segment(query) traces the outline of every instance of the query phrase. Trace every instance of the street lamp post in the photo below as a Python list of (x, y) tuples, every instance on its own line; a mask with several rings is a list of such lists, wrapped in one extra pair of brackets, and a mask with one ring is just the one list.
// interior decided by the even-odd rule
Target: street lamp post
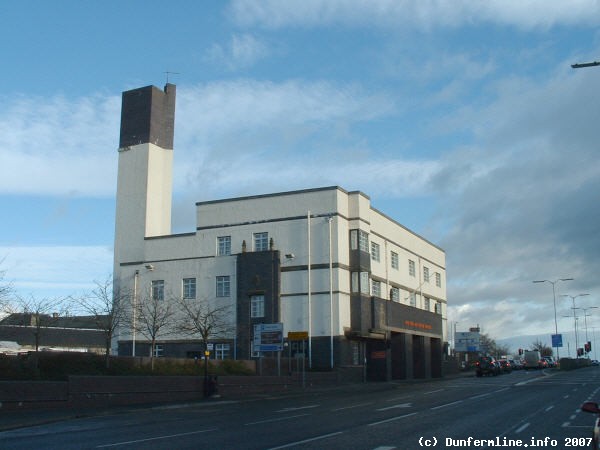
[[(551, 284), (552, 285), (553, 293), (554, 316), (555, 326), (555, 335), (558, 335), (557, 319), (556, 304), (556, 299), (555, 284), (559, 282), (560, 281), (571, 281), (574, 279), (572, 278), (565, 278), (561, 279), (558, 279), (553, 281), (547, 280), (534, 280), (533, 283), (542, 283), (547, 282)], [(560, 359), (559, 354), (559, 348), (557, 345), (556, 349), (556, 353), (557, 359)]]
[(572, 300), (573, 308), (572, 306), (573, 311), (574, 325), (575, 336), (576, 350), (576, 357), (578, 357), (578, 344), (577, 327), (577, 323), (576, 310), (575, 303), (575, 299), (582, 296), (587, 296), (591, 294), (585, 293), (582, 294), (580, 294), (573, 296), (566, 294), (560, 295), (563, 297), (570, 297)]
[[(584, 319), (585, 335), (586, 343), (589, 342), (588, 338), (588, 334), (587, 329), (588, 331), (587, 322), (587, 317), (592, 315), (590, 313), (588, 316), (587, 311), (591, 309), (596, 309), (599, 307), (595, 306), (591, 306), (593, 307), (584, 308), (580, 308), (584, 311)], [(589, 359), (589, 354), (588, 357)]]

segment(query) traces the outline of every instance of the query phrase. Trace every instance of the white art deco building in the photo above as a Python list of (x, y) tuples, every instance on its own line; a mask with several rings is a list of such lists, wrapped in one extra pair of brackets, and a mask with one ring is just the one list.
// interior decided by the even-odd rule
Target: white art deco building
[[(135, 291), (136, 301), (144, 301), (143, 291), (172, 302), (174, 298), (230, 306), (231, 334), (214, 339), (212, 357), (246, 359), (257, 356), (253, 343), (254, 325), (282, 323), (284, 336), (291, 332), (296, 336), (309, 335), (304, 344), (307, 364), (315, 368), (365, 366), (371, 380), (440, 377), (446, 338), (446, 276), (444, 251), (373, 207), (367, 194), (335, 186), (201, 202), (196, 204), (196, 229), (189, 233), (171, 234), (171, 206), (175, 96), (176, 87), (168, 83), (163, 90), (150, 86), (123, 92), (119, 156), (114, 263), (115, 291)], [(179, 333), (158, 336), (157, 352), (163, 356), (193, 357), (204, 351), (202, 343)], [(117, 331), (113, 346), (120, 355), (149, 355), (149, 341), (125, 326)], [(302, 343), (294, 340), (285, 352), (299, 352)]]

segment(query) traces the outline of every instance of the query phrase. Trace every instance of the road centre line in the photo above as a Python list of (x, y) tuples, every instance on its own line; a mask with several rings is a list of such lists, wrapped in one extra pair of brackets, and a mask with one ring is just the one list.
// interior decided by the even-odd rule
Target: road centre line
[(177, 437), (186, 436), (214, 431), (218, 428), (213, 428), (211, 429), (202, 430), (196, 431), (169, 435), (159, 436), (155, 437), (129, 441), (125, 441), (121, 442), (96, 446), (96, 448), (105, 448), (133, 444), (152, 441), (172, 438)]
[(410, 403), (402, 403), (404, 404), (399, 404), (388, 407), (377, 409), (375, 410), (378, 411), (384, 411), (397, 408), (409, 408), (413, 405)]
[(435, 410), (461, 403), (463, 402), (463, 400), (460, 400), (445, 404), (430, 408), (431, 410)]
[(321, 406), (317, 404), (313, 405), (310, 405), (298, 407), (291, 407), (285, 408), (281, 410), (275, 411), (278, 412), (289, 412), (298, 410), (315, 408)]
[(554, 408), (554, 405), (551, 405), (547, 407), (544, 411), (545, 412), (547, 412)]
[(358, 404), (334, 409), (330, 410), (333, 412), (339, 411), (361, 407), (371, 405), (373, 404), (373, 402), (369, 402), (369, 403)]
[(428, 391), (430, 392), (425, 392), (424, 395), (428, 395), (434, 393), (440, 392), (444, 390), (445, 389), (436, 389), (438, 390)]
[(244, 424), (246, 426), (254, 425), (258, 424), (274, 422), (287, 420), (295, 418), (302, 417), (310, 415), (311, 414), (306, 413), (304, 414), (300, 414), (291, 416), (281, 417), (263, 420)]
[(294, 442), (280, 446), (276, 447), (273, 447), (267, 450), (275, 450), (292, 447), (306, 443), (327, 438), (333, 436), (342, 434), (342, 432), (333, 432), (335, 433), (331, 433), (299, 441)]
[(528, 422), (527, 422), (520, 427), (515, 430), (515, 433), (519, 433), (524, 430), (528, 427), (529, 427), (530, 423)]
[(367, 424), (367, 426), (373, 426), (381, 424), (390, 422), (408, 417), (412, 416), (417, 414), (417, 412), (412, 412), (414, 413), (411, 413), (383, 420)]

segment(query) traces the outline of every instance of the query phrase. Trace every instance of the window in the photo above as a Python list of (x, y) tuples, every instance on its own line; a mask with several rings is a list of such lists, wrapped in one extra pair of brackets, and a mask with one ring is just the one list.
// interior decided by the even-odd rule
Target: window
[(375, 261), (380, 261), (380, 245), (374, 242), (371, 242), (371, 259)]
[(392, 251), (391, 254), (391, 267), (394, 269), (398, 270), (399, 268), (399, 259), (398, 254)]
[(152, 294), (152, 299), (154, 300), (163, 301), (164, 299), (164, 289), (165, 287), (164, 280), (153, 280), (151, 284)]
[(259, 318), (264, 317), (264, 295), (252, 295), (250, 303), (250, 318)]
[(215, 351), (215, 359), (219, 359), (222, 360), (227, 359), (229, 358), (230, 350), (230, 345), (225, 343), (218, 343), (214, 345)]
[(350, 231), (350, 238), (351, 250), (356, 250), (358, 249), (365, 252), (369, 252), (369, 246), (368, 233), (361, 230), (354, 229)]
[(183, 281), (183, 298), (186, 299), (195, 299), (196, 297), (196, 278), (184, 278)]
[(216, 296), (219, 297), (229, 297), (230, 295), (230, 277), (228, 276), (217, 276), (216, 279)]
[(413, 260), (410, 260), (408, 261), (409, 265), (409, 275), (413, 277), (415, 277), (416, 276), (415, 263)]
[(430, 311), (430, 299), (427, 297), (425, 297), (424, 300), (424, 308), (426, 311)]
[(217, 238), (217, 256), (221, 256), (230, 255), (231, 253), (231, 236), (222, 236)]
[[(163, 356), (163, 345), (161, 344), (155, 344), (154, 349), (154, 354), (153, 356), (158, 358)], [(153, 350), (151, 349), (150, 349), (151, 351)]]
[(399, 302), (400, 300), (400, 292), (399, 288), (395, 287), (392, 287), (390, 291), (390, 300), (394, 301), (395, 302)]
[(351, 291), (357, 293), (359, 292), (363, 294), (369, 295), (370, 293), (369, 272), (352, 272), (351, 277)]
[(441, 303), (437, 302), (436, 302), (434, 307), (436, 315), (437, 314), (442, 314), (442, 307)]
[(381, 282), (379, 281), (373, 280), (371, 285), (372, 287), (372, 294), (370, 294), (377, 297), (381, 297)]
[(268, 233), (266, 232), (261, 232), (259, 233), (254, 233), (253, 236), (254, 247), (254, 251), (264, 251), (268, 250)]
[(424, 267), (423, 269), (423, 273), (424, 281), (425, 282), (429, 283), (429, 269), (428, 267)]
[(415, 292), (411, 292), (409, 296), (409, 302), (410, 306), (416, 307), (416, 294)]
[(441, 287), (441, 274), (437, 272), (435, 274), (435, 283), (437, 287)]

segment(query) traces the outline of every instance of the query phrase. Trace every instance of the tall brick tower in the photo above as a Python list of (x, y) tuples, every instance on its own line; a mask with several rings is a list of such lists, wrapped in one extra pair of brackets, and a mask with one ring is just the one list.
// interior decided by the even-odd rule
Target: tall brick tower
[(163, 91), (153, 85), (123, 92), (119, 149), (114, 256), (116, 275), (119, 264), (144, 260), (144, 237), (167, 235), (171, 233), (172, 173), (176, 85), (166, 84)]

